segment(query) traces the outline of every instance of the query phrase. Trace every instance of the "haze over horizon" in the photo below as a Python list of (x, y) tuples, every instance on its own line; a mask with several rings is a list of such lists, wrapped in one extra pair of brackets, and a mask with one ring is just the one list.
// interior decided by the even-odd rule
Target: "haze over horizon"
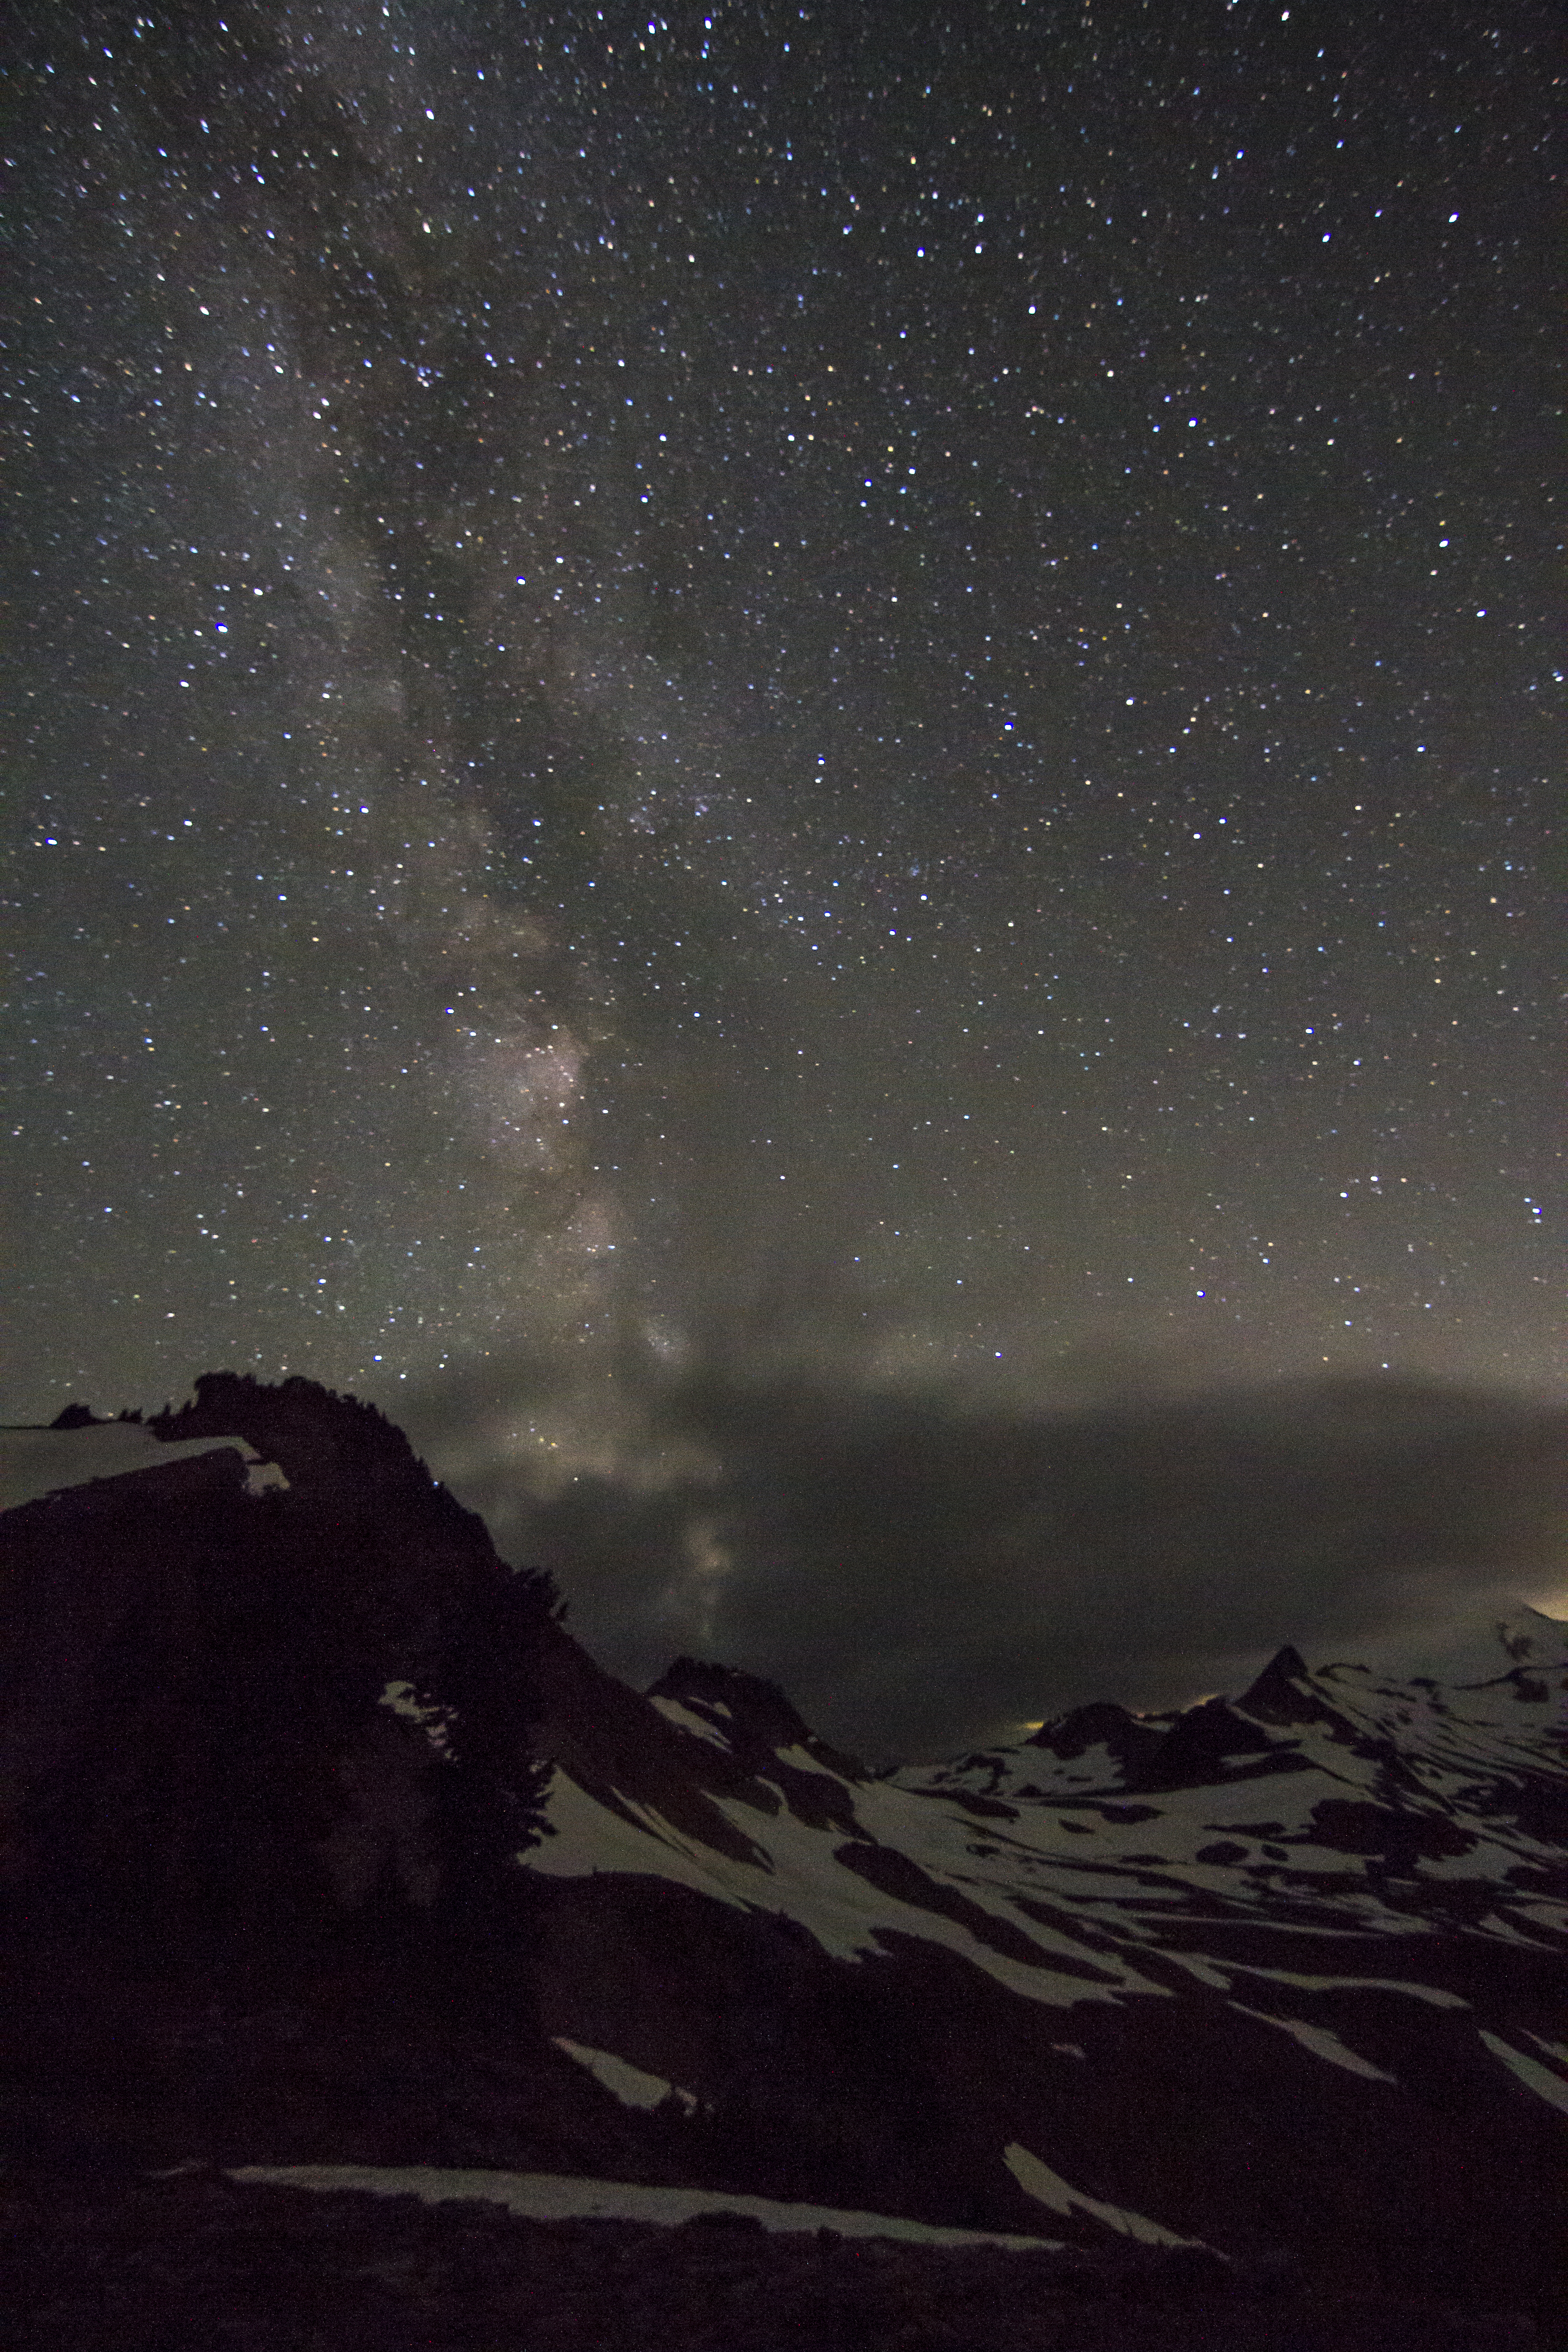
[[(37, 11), (0, 42), (16, 232), (5, 292), (7, 891), (16, 947), (3, 1418), (161, 1404), (209, 1367), (307, 1375), (382, 1403), (515, 1556), (549, 1556), (595, 1652), (635, 1675), (692, 1645), (779, 1676), (808, 1714), (917, 1738), (1002, 1716), (1121, 1658), (1124, 1697), (1187, 1696), (1260, 1644), (1563, 1587), (1560, 959), (1550, 951), (1548, 703), (1562, 688), (1545, 418), (1552, 400), (1550, 11), (1178, 5), (1149, 12), (980, 1), (963, 10), (496, 8), (444, 1), (200, 9)], [(1131, 1444), (1134, 1504), (1120, 1506), (1106, 1446)], [(1226, 1495), (1193, 1500), (1190, 1445)]]

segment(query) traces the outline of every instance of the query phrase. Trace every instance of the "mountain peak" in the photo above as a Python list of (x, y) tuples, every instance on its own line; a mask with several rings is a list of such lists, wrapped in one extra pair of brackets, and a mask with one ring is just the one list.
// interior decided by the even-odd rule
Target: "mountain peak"
[(352, 1475), (356, 1483), (395, 1484), (429, 1491), (436, 1484), (402, 1432), (374, 1406), (296, 1374), (273, 1386), (246, 1374), (225, 1370), (199, 1375), (192, 1402), (150, 1419), (145, 1425), (162, 1441), (210, 1436), (240, 1436), (282, 1467), (292, 1486), (318, 1486)]
[(733, 1668), (684, 1655), (676, 1659), (648, 1688), (646, 1696), (696, 1706), (721, 1718), (727, 1736), (732, 1740), (741, 1733), (761, 1739), (770, 1749), (807, 1744), (812, 1737), (809, 1727), (776, 1683)]
[(1125, 1707), (1114, 1702), (1100, 1701), (1087, 1704), (1045, 1724), (1031, 1736), (1026, 1745), (1044, 1748), (1060, 1760), (1077, 1760), (1095, 1747), (1103, 1746), (1119, 1765), (1129, 1766), (1159, 1746), (1163, 1732), (1142, 1723)]
[(1281, 1647), (1237, 1703), (1239, 1709), (1262, 1722), (1281, 1726), (1326, 1719), (1331, 1712), (1311, 1687), (1310, 1671), (1299, 1651), (1289, 1643)]

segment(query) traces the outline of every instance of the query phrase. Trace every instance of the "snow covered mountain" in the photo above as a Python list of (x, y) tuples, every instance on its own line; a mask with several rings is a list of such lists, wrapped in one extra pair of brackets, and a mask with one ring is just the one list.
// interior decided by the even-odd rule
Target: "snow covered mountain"
[(668, 2082), (683, 2109), (750, 2113), (769, 2187), (784, 2195), (831, 2186), (843, 2203), (888, 2199), (934, 2220), (985, 2216), (1086, 2242), (1105, 2230), (1254, 2254), (1280, 2243), (1337, 2262), (1351, 2246), (1429, 2273), (1477, 2262), (1533, 2209), (1545, 2243), (1568, 2137), (1563, 1953), (1568, 1937), (1567, 1629), (1529, 1611), (1480, 1637), (1452, 1685), (1331, 1663), (1315, 1673), (1286, 1648), (1243, 1696), (1152, 1719), (1095, 1705), (1045, 1727), (1025, 1744), (875, 1779), (814, 1739), (777, 1692), (736, 1673), (682, 1660), (652, 1688), (634, 1738), (632, 1699), (603, 1706), (563, 1643), (549, 1674), (550, 1837), (526, 1861), (550, 1885), (544, 2021), (615, 2095)]
[[(305, 2023), (229, 2034), (237, 2087), (198, 2128), (183, 2066), (195, 1992), (162, 1995), (147, 2156), (208, 2154), (258, 2179), (331, 2167), (479, 2167), (517, 2177), (585, 2179), (1037, 2241), (1079, 2249), (1202, 2246), (1246, 2266), (1289, 2256), (1310, 2277), (1540, 2308), (1554, 2272), (1568, 2172), (1568, 1628), (1523, 1608), (1426, 1671), (1279, 1654), (1244, 1694), (1153, 1717), (1100, 1702), (1049, 1723), (1021, 1743), (882, 1774), (818, 1740), (772, 1685), (685, 1658), (640, 1696), (596, 1667), (530, 1586), (519, 1599), (478, 1523), (433, 1486), (395, 1430), (300, 1381), (274, 1391), (225, 1377), (152, 1430), (170, 1452), (157, 1465), (104, 1468), (0, 1514), (0, 1870), (22, 1979), (41, 1897), (76, 1854), (112, 1851), (158, 1792), (158, 1833), (139, 1850), (167, 1901), (202, 1901), (210, 1778), (250, 1789), (227, 1837), (251, 1872), (289, 1874), (318, 1978), (337, 1987), (335, 2057), (321, 2059), (317, 1996), (298, 1982), (267, 2004)], [(425, 1991), (396, 1995), (403, 2067), (386, 2050), (386, 1951), (414, 1937)], [(510, 1854), (500, 1895), (470, 1859), (496, 1837)], [(378, 2035), (373, 2096), (342, 2053)], [(460, 2034), (428, 1988), (463, 1981)], [(248, 1936), (274, 1932), (229, 1878)], [(352, 1973), (383, 1990), (353, 2009)]]

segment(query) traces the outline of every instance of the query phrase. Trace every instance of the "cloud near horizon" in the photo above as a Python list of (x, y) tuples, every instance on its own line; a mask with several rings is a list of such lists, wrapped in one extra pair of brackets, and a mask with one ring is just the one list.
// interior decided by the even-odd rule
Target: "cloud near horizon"
[(684, 1651), (764, 1675), (781, 1685), (816, 1729), (873, 1759), (948, 1754), (1094, 1697), (1153, 1709), (1244, 1684), (1284, 1641), (1311, 1652), (1409, 1633), (1426, 1639), (1457, 1621), (1563, 1596), (1568, 1505), (1568, 1411), (1541, 1402), (1395, 1379), (1282, 1382), (1184, 1396), (1141, 1394), (1049, 1410), (820, 1383), (798, 1373), (752, 1381), (711, 1364), (620, 1380), (600, 1451), (541, 1481), (538, 1449), (521, 1454), (499, 1433), (509, 1416), (549, 1403), (549, 1367), (529, 1359), (506, 1377), (418, 1400), (406, 1423), (432, 1465), (488, 1521), (507, 1557), (550, 1566), (570, 1601), (569, 1623), (600, 1662), (640, 1686)]

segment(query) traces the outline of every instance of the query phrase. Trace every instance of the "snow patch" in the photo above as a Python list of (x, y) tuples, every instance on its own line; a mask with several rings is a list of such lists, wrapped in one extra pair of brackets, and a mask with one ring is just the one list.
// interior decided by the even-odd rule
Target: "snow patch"
[(608, 2219), (674, 2226), (705, 2214), (736, 2213), (757, 2219), (770, 2232), (833, 2231), (845, 2237), (880, 2238), (939, 2245), (988, 2245), (1026, 2252), (1062, 2251), (1062, 2241), (944, 2227), (892, 2216), (792, 2202), (711, 2189), (647, 2186), (557, 2175), (368, 2166), (250, 2166), (227, 2168), (226, 2177), (239, 2183), (291, 2187), (324, 2192), (360, 2191), (386, 2196), (415, 2196), (428, 2203), (472, 2200), (495, 2204), (522, 2217), (543, 2220)]
[(727, 1753), (731, 1752), (730, 1743), (713, 1724), (704, 1719), (680, 1702), (662, 1696), (650, 1695), (650, 1704), (668, 1721), (681, 1731), (706, 1740)]
[(1479, 2037), (1485, 2045), (1510, 2068), (1520, 2081), (1538, 2096), (1568, 2114), (1568, 2084), (1539, 2061), (1515, 2050), (1499, 2036), (1482, 2028)]
[[(1311, 1991), (1388, 1991), (1400, 1993), (1439, 2008), (1465, 2010), (1470, 2004), (1462, 1997), (1445, 1989), (1378, 1977), (1310, 1974), (1236, 1960), (1226, 1961), (1227, 1970)], [(1229, 1979), (1199, 1955), (1173, 1952), (1167, 1956), (1188, 1968), (1203, 1981), (1221, 1990), (1229, 1990)]]
[(521, 1856), (525, 1867), (547, 1875), (586, 1876), (601, 1872), (660, 1877), (739, 1909), (750, 1907), (742, 1896), (730, 1889), (721, 1874), (721, 1856), (711, 1851), (678, 1839), (666, 1824), (658, 1833), (597, 1801), (557, 1767), (546, 1801), (547, 1818), (557, 1834)]
[(1075, 2211), (1083, 2211), (1120, 2233), (1146, 2243), (1171, 2246), (1201, 2246), (1205, 2242), (1179, 2235), (1134, 2211), (1096, 2200), (1074, 2189), (1020, 2144), (1013, 2142), (1004, 2152), (1004, 2161), (1026, 2193), (1054, 2211), (1069, 2218)]
[[(786, 1812), (775, 1817), (762, 1815), (737, 1800), (719, 1799), (721, 1811), (768, 1853), (775, 1869), (773, 1883), (763, 1882), (753, 1901), (798, 1919), (835, 1958), (882, 1957), (881, 1932), (889, 1931), (943, 1945), (1015, 1992), (1033, 2000), (1066, 2007), (1090, 2000), (1118, 2000), (1119, 1989), (1051, 1968), (1053, 1956), (1084, 1958), (1082, 1947), (1001, 1904), (989, 1888), (984, 1908), (1040, 1950), (1037, 1963), (1002, 1953), (960, 1921), (885, 1893), (836, 1857), (841, 1832), (812, 1829)], [(1139, 1977), (1117, 1957), (1096, 1950), (1093, 1965), (1124, 1990), (1161, 1995), (1166, 1989)], [(911, 1842), (900, 1837), (896, 1848), (935, 1875), (935, 1864)], [(961, 1890), (977, 1903), (983, 1890), (973, 1884)], [(864, 1820), (858, 1798), (857, 1819)]]
[[(524, 1866), (548, 1875), (584, 1876), (603, 1871), (662, 1877), (742, 1910), (759, 1910), (795, 1919), (834, 1958), (857, 1960), (886, 1957), (880, 1936), (889, 1931), (943, 1946), (1026, 1999), (1063, 2008), (1092, 2000), (1116, 2002), (1126, 1990), (1169, 1999), (1167, 1988), (1140, 1975), (1118, 1956), (1097, 1948), (1089, 1956), (1073, 1939), (1012, 1909), (994, 1890), (985, 1888), (984, 1907), (1040, 1951), (1037, 1963), (999, 1950), (958, 1920), (883, 1892), (836, 1856), (843, 1832), (816, 1829), (785, 1811), (772, 1816), (732, 1797), (710, 1800), (765, 1858), (765, 1866), (736, 1860), (679, 1831), (651, 1808), (622, 1797), (631, 1820), (594, 1799), (558, 1768), (547, 1801), (547, 1817), (558, 1834), (521, 1856)], [(1090, 1958), (1103, 1982), (1052, 1967), (1052, 1958)], [(916, 1842), (884, 1840), (924, 1863)], [(903, 1806), (918, 1811), (924, 1801), (904, 1797)], [(964, 1891), (976, 1899), (982, 1890), (970, 1885)]]
[(1290, 2036), (1312, 2054), (1363, 2078), (1397, 2085), (1397, 2079), (1354, 2053), (1331, 2030), (1298, 2020), (1260, 2012), (1237, 2000), (1229, 2005), (1239, 2013), (1278, 2028)]
[(405, 1681), (390, 1681), (385, 1685), (377, 1702), (403, 1719), (414, 1722), (424, 1731), (427, 1743), (437, 1753), (445, 1757), (448, 1752), (450, 1723), (453, 1719), (453, 1711), (445, 1706), (418, 1699), (413, 1685)]
[(582, 2065), (622, 2104), (649, 2112), (660, 2105), (672, 2093), (689, 2116), (699, 2105), (695, 2095), (631, 2063), (616, 2054), (582, 2044), (563, 2036), (553, 2036), (553, 2045)]
[(1231, 1984), (1231, 1978), (1205, 1956), (1172, 1950), (1165, 1956), (1186, 1970), (1207, 1988), (1228, 1993)]

